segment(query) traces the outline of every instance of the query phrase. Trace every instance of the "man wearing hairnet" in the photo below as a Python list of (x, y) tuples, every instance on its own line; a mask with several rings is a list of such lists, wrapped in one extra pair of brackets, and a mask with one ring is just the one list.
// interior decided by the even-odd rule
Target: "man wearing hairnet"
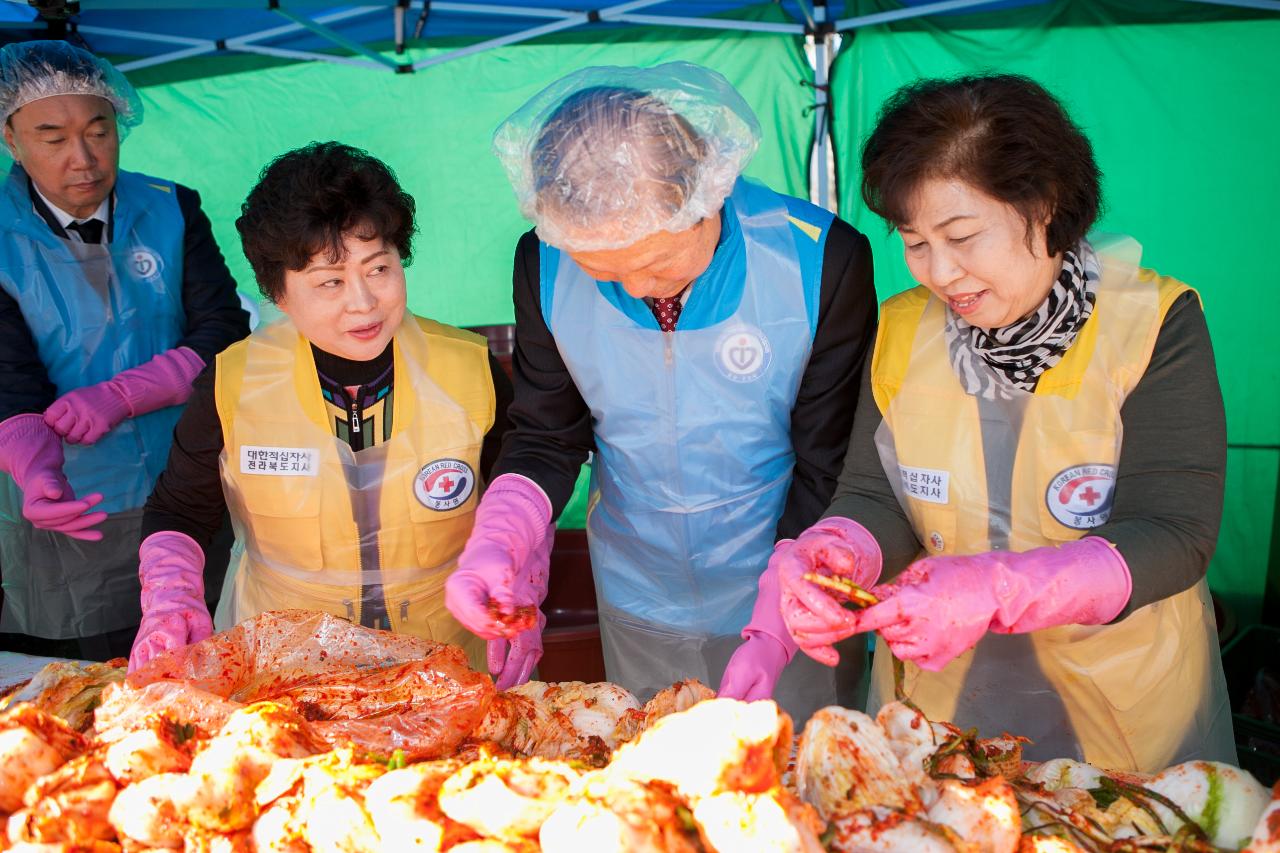
[(141, 102), (131, 85), (109, 63), (62, 41), (33, 41), (0, 47), (0, 110), (5, 146), (15, 162), (0, 190), (0, 515), (0, 556), (4, 593), (0, 643), (21, 651), (101, 660), (127, 654), (140, 621), (137, 548), (143, 505), (166, 461), (172, 430), (195, 377), (216, 352), (248, 334), (248, 320), (195, 192), (170, 181), (118, 170), (120, 137), (141, 120)]
[(498, 128), (494, 142), (526, 215), (536, 226), (517, 246), (514, 280), (517, 338), (513, 428), (448, 591), (449, 608), (469, 628), (490, 641), (490, 664), (502, 687), (528, 678), (541, 653), (540, 629), (510, 615), (530, 612), (546, 596), (546, 563), (520, 572), (571, 494), (578, 467), (595, 450), (587, 524), (608, 678), (643, 696), (693, 676), (738, 699), (775, 698), (801, 722), (823, 704), (852, 702), (864, 655), (850, 654), (850, 669), (827, 671), (800, 656), (780, 620), (777, 579), (764, 572), (774, 545), (817, 520), (833, 490), (847, 444), (861, 366), (874, 332), (875, 306), (870, 249), (865, 237), (826, 211), (739, 177), (760, 139), (756, 118), (741, 96), (719, 74), (691, 64), (673, 63), (653, 68), (590, 68), (567, 76), (536, 96)]

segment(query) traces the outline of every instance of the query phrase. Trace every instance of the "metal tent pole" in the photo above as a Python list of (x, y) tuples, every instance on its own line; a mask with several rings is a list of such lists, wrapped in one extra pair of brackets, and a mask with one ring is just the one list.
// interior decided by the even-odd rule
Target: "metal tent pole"
[(1188, 2), (1195, 2), (1213, 5), (1218, 5), (1254, 9), (1268, 11), (1280, 12), (1280, 3), (1276, 0), (1188, 0)]
[(602, 13), (602, 19), (612, 22), (643, 25), (683, 27), (704, 29), (770, 33), (792, 35), (802, 35), (805, 30), (804, 25), (709, 18), (683, 18), (671, 16), (636, 14), (625, 14), (610, 16), (606, 19)]
[(401, 55), (405, 52), (406, 46), (406, 15), (409, 4), (409, 0), (398, 0), (394, 12), (394, 27), (395, 51), (397, 55)]
[(921, 17), (941, 12), (958, 11), (992, 4), (1001, 0), (940, 0), (942, 1), (917, 6), (841, 19), (835, 22), (835, 30), (839, 32), (860, 27)]
[(401, 69), (402, 65), (361, 43), (344, 35), (320, 22), (278, 4), (274, 3), (271, 8), (275, 13), (288, 19), (305, 29), (350, 52), (364, 57), (370, 61), (396, 71)]
[(835, 174), (832, 141), (829, 131), (830, 119), (830, 70), (841, 39), (828, 19), (825, 0), (817, 0), (813, 8), (814, 26), (806, 38), (810, 62), (814, 73), (813, 94), (814, 136), (810, 161), (810, 200), (821, 207), (836, 213), (837, 195), (834, 185)]
[[(663, 3), (668, 0), (631, 0), (625, 3), (587, 12), (571, 12), (559, 11), (554, 14), (559, 20), (521, 31), (501, 36), (414, 63), (412, 67), (417, 70), (483, 52), (493, 48), (525, 41), (555, 32), (598, 21), (609, 20), (634, 10)], [(433, 8), (443, 8), (446, 4), (433, 2)], [(523, 13), (532, 15), (533, 9)], [(540, 10), (544, 17), (547, 10)]]

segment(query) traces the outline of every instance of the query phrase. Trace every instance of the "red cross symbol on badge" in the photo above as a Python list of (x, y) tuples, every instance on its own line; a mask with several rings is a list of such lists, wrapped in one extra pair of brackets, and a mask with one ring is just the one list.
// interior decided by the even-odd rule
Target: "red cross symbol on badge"
[(1096, 491), (1090, 486), (1086, 486), (1085, 490), (1081, 492), (1080, 496), (1090, 507), (1103, 496), (1100, 493)]
[(446, 493), (452, 490), (455, 484), (448, 476), (447, 476), (438, 481), (438, 484)]

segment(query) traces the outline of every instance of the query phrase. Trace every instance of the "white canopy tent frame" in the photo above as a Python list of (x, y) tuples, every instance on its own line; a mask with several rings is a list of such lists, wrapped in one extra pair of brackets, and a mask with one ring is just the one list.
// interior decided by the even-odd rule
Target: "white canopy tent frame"
[[(805, 51), (814, 74), (813, 97), (814, 140), (810, 154), (810, 199), (830, 211), (836, 209), (834, 148), (829, 133), (829, 81), (831, 67), (840, 45), (840, 34), (862, 27), (993, 5), (1000, 0), (947, 0), (829, 21), (823, 1), (798, 0), (805, 22), (785, 23), (642, 13), (638, 11), (670, 0), (632, 0), (588, 11), (443, 0), (373, 0), (362, 5), (308, 17), (301, 8), (319, 5), (317, 0), (266, 0), (261, 5), (291, 22), (285, 25), (224, 39), (205, 39), (161, 33), (85, 25), (75, 27), (80, 33), (177, 46), (175, 50), (119, 64), (125, 73), (221, 51), (247, 53), (297, 60), (326, 62), (396, 73), (410, 73), (496, 48), (595, 23), (677, 27), (778, 34), (805, 38)], [(545, 19), (549, 21), (411, 63), (398, 61), (335, 30), (331, 25), (391, 10), (397, 54), (403, 52), (407, 13), (416, 9), (421, 15), (432, 11), (479, 16)], [(354, 55), (342, 55), (278, 47), (263, 43), (304, 29)], [(1185, 0), (1192, 2), (1280, 12), (1280, 0)], [(137, 0), (95, 0), (95, 10), (136, 8)], [(185, 8), (187, 3), (177, 0), (174, 8)], [(251, 9), (259, 3), (236, 3)], [(8, 3), (26, 5), (18, 0), (3, 0)]]

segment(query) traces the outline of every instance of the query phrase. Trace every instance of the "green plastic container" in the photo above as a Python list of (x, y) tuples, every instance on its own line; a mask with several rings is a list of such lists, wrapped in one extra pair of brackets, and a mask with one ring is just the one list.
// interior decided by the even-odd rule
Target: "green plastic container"
[(1280, 628), (1262, 625), (1252, 625), (1247, 627), (1223, 648), (1223, 661), (1233, 715), (1233, 724), (1240, 765), (1266, 785), (1274, 784), (1280, 776), (1280, 695), (1276, 696), (1275, 718), (1265, 719), (1243, 713), (1245, 702), (1250, 692), (1266, 673), (1280, 682)]

